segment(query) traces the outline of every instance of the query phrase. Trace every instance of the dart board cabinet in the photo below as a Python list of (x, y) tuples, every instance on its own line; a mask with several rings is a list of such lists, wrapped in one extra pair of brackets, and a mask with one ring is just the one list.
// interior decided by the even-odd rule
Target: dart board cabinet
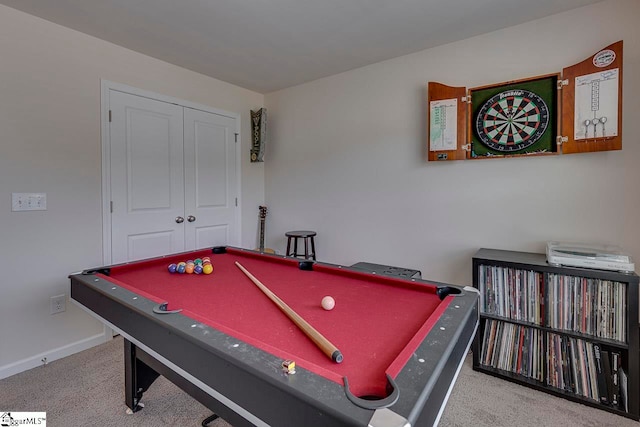
[(523, 156), (538, 156), (616, 150), (622, 150), (622, 53), (623, 42), (619, 41), (601, 50), (578, 64), (563, 69), (561, 73), (550, 74), (472, 88), (448, 86), (438, 82), (428, 82), (428, 161), (438, 161)]

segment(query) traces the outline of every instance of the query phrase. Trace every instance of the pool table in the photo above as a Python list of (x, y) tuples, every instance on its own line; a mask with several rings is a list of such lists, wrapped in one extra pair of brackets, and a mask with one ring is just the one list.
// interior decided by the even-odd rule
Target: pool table
[[(373, 427), (428, 426), (437, 424), (478, 325), (478, 292), (473, 288), (384, 275), (362, 269), (269, 254), (232, 247), (218, 247), (118, 265), (90, 269), (71, 275), (71, 298), (125, 338), (125, 404), (134, 412), (142, 408), (142, 395), (160, 374), (166, 377), (235, 427), (244, 426), (369, 426)], [(340, 364), (330, 358), (235, 265), (240, 264), (341, 352), (343, 358)], [(210, 275), (169, 273), (167, 265), (208, 256), (215, 270)], [(322, 309), (320, 300), (328, 294), (337, 302), (332, 310)]]

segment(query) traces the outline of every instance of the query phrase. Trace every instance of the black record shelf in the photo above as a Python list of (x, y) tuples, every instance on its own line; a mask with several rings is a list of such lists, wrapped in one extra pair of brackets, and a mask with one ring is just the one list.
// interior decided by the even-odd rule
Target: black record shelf
[(511, 323), (548, 332), (554, 333), (590, 341), (596, 341), (610, 347), (616, 347), (622, 349), (628, 349), (629, 345), (625, 342), (622, 342), (611, 339), (596, 337), (592, 335), (586, 334), (543, 326), (533, 323), (490, 314), (482, 313), (482, 319), (492, 319), (504, 322)]
[[(636, 420), (640, 420), (640, 335), (638, 307), (639, 295), (638, 286), (639, 278), (636, 274), (592, 269), (549, 265), (544, 254), (488, 249), (480, 249), (473, 258), (473, 286), (480, 290), (480, 324), (473, 345), (473, 369), (500, 378), (563, 398)], [(616, 339), (599, 337), (597, 331), (578, 331), (555, 328), (546, 324), (561, 313), (565, 318), (572, 315), (576, 323), (592, 322), (602, 334), (617, 334)], [(580, 294), (586, 287), (574, 289), (575, 283), (568, 279), (565, 288), (571, 290), (565, 301), (552, 297), (553, 275), (563, 278), (588, 280), (590, 284), (589, 293)], [(523, 320), (514, 315), (517, 306), (521, 318), (522, 312), (535, 308), (542, 318), (538, 321)], [(502, 301), (502, 307), (512, 312), (512, 316), (486, 312), (497, 301)], [(538, 274), (533, 282), (516, 282), (513, 272)], [(579, 303), (586, 300), (592, 297), (590, 305)], [(508, 367), (502, 370), (497, 364)], [(579, 294), (580, 300), (572, 298)]]

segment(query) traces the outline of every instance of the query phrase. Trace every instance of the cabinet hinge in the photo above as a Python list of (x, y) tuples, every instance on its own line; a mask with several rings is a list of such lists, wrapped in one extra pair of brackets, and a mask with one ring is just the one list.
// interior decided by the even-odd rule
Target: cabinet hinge
[(461, 97), (460, 101), (463, 102), (469, 102), (470, 104), (471, 100), (471, 96), (469, 95), (467, 96), (465, 96)]
[(556, 138), (556, 142), (558, 145), (562, 145), (563, 143), (568, 142), (568, 137), (566, 136), (557, 136)]
[(562, 86), (568, 86), (569, 84), (569, 80), (567, 79), (563, 80), (558, 80), (557, 83), (557, 89), (560, 90), (564, 87)]
[(464, 151), (469, 151), (467, 152), (471, 151), (471, 144), (464, 144), (466, 145), (462, 145), (461, 148)]
[(109, 110), (108, 117), (109, 122), (112, 122), (112, 110)]

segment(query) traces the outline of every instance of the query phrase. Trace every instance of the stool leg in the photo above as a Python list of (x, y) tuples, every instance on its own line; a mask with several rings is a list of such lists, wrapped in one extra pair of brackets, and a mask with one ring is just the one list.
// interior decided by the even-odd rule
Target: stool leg
[(290, 256), (291, 252), (290, 254), (291, 239), (293, 238), (289, 237), (288, 238), (287, 243), (286, 256)]
[(298, 256), (298, 238), (296, 237), (294, 237), (294, 247), (293, 256), (296, 257)]
[(312, 255), (313, 260), (316, 260), (316, 252), (315, 248), (314, 237), (310, 237), (312, 253), (311, 255)]
[(308, 238), (306, 237), (304, 238), (305, 254), (305, 259), (309, 259), (309, 257)]

